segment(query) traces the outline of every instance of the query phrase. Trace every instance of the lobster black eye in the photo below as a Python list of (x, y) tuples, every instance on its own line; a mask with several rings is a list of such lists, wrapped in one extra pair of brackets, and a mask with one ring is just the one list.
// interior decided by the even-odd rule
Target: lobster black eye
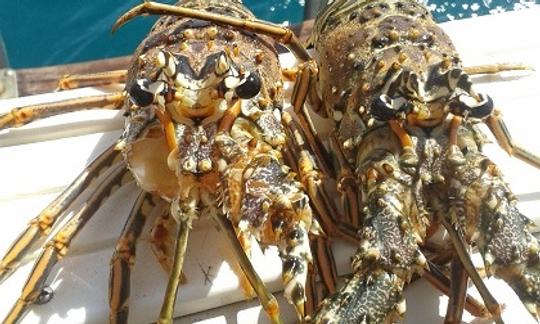
[[(454, 114), (460, 116), (468, 116), (481, 119), (486, 118), (492, 113), (494, 106), (493, 100), (488, 95), (478, 94), (480, 100), (476, 103), (474, 98), (464, 95), (460, 96), (454, 101), (450, 103), (450, 111)], [(461, 99), (468, 99), (468, 102)]]
[(140, 107), (144, 107), (149, 105), (153, 103), (154, 99), (154, 94), (149, 91), (148, 87), (149, 85), (147, 80), (139, 80), (133, 84), (129, 90), (129, 94), (131, 99), (136, 105)]
[(390, 120), (397, 119), (401, 113), (407, 113), (412, 108), (410, 103), (401, 97), (391, 98), (387, 95), (384, 94), (373, 100), (371, 107), (371, 114), (378, 120), (382, 121), (386, 121)]
[(258, 94), (261, 88), (261, 82), (258, 73), (254, 72), (250, 73), (245, 82), (238, 86), (235, 90), (237, 96), (243, 99), (248, 99), (253, 97)]

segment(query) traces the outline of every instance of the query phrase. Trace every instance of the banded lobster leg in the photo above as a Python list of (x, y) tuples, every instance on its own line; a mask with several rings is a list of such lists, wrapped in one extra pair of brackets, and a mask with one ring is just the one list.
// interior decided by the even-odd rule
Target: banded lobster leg
[(322, 173), (318, 167), (316, 161), (310, 153), (308, 146), (304, 140), (305, 134), (302, 128), (298, 127), (292, 118), (288, 113), (283, 113), (283, 122), (288, 132), (289, 137), (292, 144), (288, 146), (290, 151), (294, 152), (298, 159), (298, 170), (303, 183), (308, 190), (313, 204), (316, 208), (325, 231), (330, 236), (335, 237), (339, 237), (351, 243), (358, 243), (358, 236), (355, 230), (351, 228), (348, 224), (340, 221), (333, 216), (336, 212), (333, 201), (323, 186), (322, 179)]
[[(9, 112), (0, 114), (0, 130), (16, 127), (19, 127), (39, 119), (82, 110), (95, 109), (107, 109), (116, 110), (122, 108), (126, 98), (124, 92), (113, 92), (102, 94), (82, 97), (39, 104), (12, 108)], [(58, 90), (63, 90), (91, 86), (110, 84), (123, 82), (126, 77), (126, 70), (117, 70), (91, 74), (77, 75), (67, 75), (60, 79), (58, 83)]]
[(130, 285), (131, 269), (135, 263), (136, 247), (137, 241), (141, 234), (147, 218), (152, 218), (157, 214), (162, 214), (167, 208), (168, 204), (161, 200), (156, 203), (152, 200), (151, 194), (141, 191), (138, 196), (126, 221), (120, 237), (117, 242), (115, 249), (110, 261), (109, 296), (110, 315), (109, 316), (110, 323), (127, 323), (129, 310)]
[(275, 298), (267, 289), (262, 280), (258, 275), (243, 248), (240, 244), (237, 238), (237, 233), (228, 219), (221, 215), (214, 214), (213, 217), (217, 222), (219, 226), (224, 232), (228, 241), (232, 246), (233, 251), (241, 268), (261, 302), (263, 308), (269, 316), (273, 323), (281, 323), (279, 307)]
[[(333, 132), (330, 136), (330, 144), (333, 150), (332, 155), (328, 152), (323, 144), (319, 134), (313, 125), (313, 121), (304, 104), (306, 100), (309, 102), (311, 110), (322, 116), (327, 117), (324, 109), (324, 105), (321, 101), (318, 94), (314, 91), (318, 72), (315, 62), (310, 60), (301, 64), (296, 73), (296, 81), (291, 101), (295, 112), (305, 133), (305, 136), (318, 163), (326, 174), (332, 174), (336, 179), (344, 208), (346, 221), (350, 223), (353, 227), (358, 227), (360, 219), (360, 212), (361, 208), (360, 204), (361, 198), (354, 180), (354, 174), (337, 140)], [(325, 164), (330, 166), (330, 162), (326, 162), (328, 156), (334, 156), (337, 163), (337, 170), (329, 172), (328, 167), (324, 168)], [(341, 116), (331, 116), (333, 120), (339, 121)]]
[[(452, 293), (450, 294), (445, 319), (445, 323), (450, 324), (457, 323), (461, 323), (466, 295), (467, 291), (468, 275), (459, 257), (454, 256), (451, 262), (451, 279), (450, 286)], [(487, 315), (486, 313), (481, 315)]]
[[(311, 202), (315, 209), (317, 218), (321, 223), (323, 232), (315, 236), (311, 239), (311, 249), (315, 256), (315, 263), (310, 273), (308, 294), (306, 297), (307, 302), (306, 309), (307, 314), (312, 314), (317, 305), (322, 301), (322, 297), (330, 294), (335, 293), (337, 284), (337, 270), (335, 264), (331, 247), (331, 238), (338, 236), (339, 229), (335, 228), (340, 225), (334, 223), (329, 215), (331, 212), (327, 207), (332, 206), (332, 202), (321, 188), (322, 184), (320, 174), (313, 160), (303, 139), (303, 135), (290, 115), (285, 112), (282, 116), (282, 121), (288, 134), (287, 139), (287, 148), (285, 151), (288, 162), (299, 174), (301, 181), (306, 189), (310, 192)], [(326, 287), (326, 292), (319, 293), (316, 281), (316, 272)], [(351, 243), (356, 241), (356, 233), (348, 233)]]
[[(165, 208), (164, 203), (159, 202), (154, 209), (157, 209), (151, 213), (157, 213), (156, 217), (150, 217), (155, 219), (150, 232), (150, 242), (152, 251), (165, 273), (170, 273), (173, 266), (172, 257), (174, 253), (176, 220), (171, 215), (169, 208)], [(186, 280), (185, 276), (182, 273), (181, 283), (185, 282)]]
[(489, 312), (483, 304), (471, 296), (467, 294), (467, 282), (468, 276), (459, 258), (454, 255), (451, 260), (451, 278), (450, 280), (434, 262), (428, 261), (429, 270), (424, 272), (422, 277), (439, 290), (446, 295), (449, 296), (449, 300), (445, 319), (445, 323), (461, 323), (461, 318), (463, 313), (463, 309), (467, 310), (472, 316), (484, 318), (489, 317)]
[(109, 109), (116, 110), (121, 108), (124, 104), (125, 96), (124, 92), (115, 92), (98, 95), (77, 98), (42, 104), (32, 105), (21, 107), (17, 107), (6, 113), (0, 115), (0, 130), (21, 126), (39, 119), (76, 111), (91, 109)]
[(20, 234), (16, 240), (8, 250), (6, 254), (0, 262), (0, 282), (8, 278), (10, 274), (18, 268), (21, 261), (26, 255), (40, 244), (44, 238), (48, 235), (59, 218), (77, 198), (90, 183), (94, 180), (108, 167), (120, 161), (121, 156), (112, 145), (89, 164), (83, 172), (52, 202), (37, 216), (31, 220), (26, 230)]
[(22, 290), (22, 294), (16, 302), (4, 320), (3, 323), (15, 323), (19, 321), (33, 304), (40, 302), (40, 299), (45, 291), (45, 284), (48, 276), (55, 264), (63, 258), (67, 253), (71, 242), (99, 207), (101, 202), (109, 196), (111, 192), (126, 180), (125, 176), (129, 173), (123, 163), (117, 163), (100, 183), (97, 184), (95, 190), (89, 198), (84, 206), (80, 208), (58, 232), (53, 238), (46, 243), (39, 257), (35, 262), (34, 266)]
[(487, 274), (498, 276), (507, 282), (514, 290), (533, 317), (538, 320), (540, 316), (540, 246), (538, 242), (530, 232), (529, 227), (534, 224), (518, 211), (516, 199), (502, 178), (501, 172), (492, 162), (478, 151), (468, 147), (464, 163), (453, 167), (453, 180), (451, 189), (455, 198), (452, 202), (450, 210), (450, 219), (468, 242), (476, 243), (483, 258)]
[(120, 84), (125, 82), (127, 75), (128, 70), (112, 70), (110, 71), (100, 72), (96, 73), (65, 75), (58, 80), (57, 90), (65, 90), (85, 87), (94, 86), (99, 86), (115, 84)]
[[(237, 238), (237, 235), (229, 220), (226, 219), (224, 214), (217, 210), (214, 206), (215, 197), (207, 192), (198, 190), (197, 188), (191, 188), (187, 190), (187, 196), (181, 198), (173, 201), (171, 205), (171, 214), (178, 223), (175, 251), (164, 300), (159, 316), (158, 323), (163, 324), (168, 324), (172, 323), (174, 308), (179, 285), (182, 281), (182, 270), (185, 253), (187, 246), (189, 232), (192, 226), (192, 221), (198, 218), (200, 214), (208, 214), (217, 222), (220, 229), (224, 231), (239, 264), (247, 278), (260, 300), (264, 310), (269, 316), (273, 323), (281, 323), (279, 307), (275, 298), (267, 289), (255, 270)], [(204, 207), (199, 212), (199, 206), (200, 202)]]
[(528, 151), (514, 142), (506, 125), (503, 119), (500, 111), (494, 110), (490, 116), (484, 121), (494, 135), (499, 145), (510, 155), (516, 157), (521, 160), (535, 167), (540, 169), (540, 157)]

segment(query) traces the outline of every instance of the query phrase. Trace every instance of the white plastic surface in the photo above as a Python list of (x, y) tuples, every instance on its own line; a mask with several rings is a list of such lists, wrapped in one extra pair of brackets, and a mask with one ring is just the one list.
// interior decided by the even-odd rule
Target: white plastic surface
[[(31, 219), (44, 207), (100, 152), (113, 142), (120, 133), (123, 122), (119, 113), (107, 111), (87, 111), (48, 119), (17, 129), (0, 132), (0, 256)], [(55, 267), (48, 281), (56, 294), (49, 304), (33, 307), (23, 323), (102, 323), (107, 321), (107, 298), (108, 264), (113, 247), (137, 193), (137, 187), (133, 183), (123, 187), (107, 200), (73, 243), (68, 256)], [(255, 323), (268, 321), (255, 302), (248, 302), (201, 313), (204, 309), (211, 309), (243, 300), (242, 292), (237, 287), (237, 279), (228, 262), (231, 258), (224, 238), (210, 221), (203, 219), (197, 223), (191, 235), (184, 270), (189, 282), (181, 287), (176, 310), (180, 323), (202, 322), (207, 323)], [(540, 70), (540, 39), (536, 34), (540, 29), (540, 8), (442, 24), (454, 41), (466, 65), (506, 62), (524, 62)], [(473, 77), (478, 91), (489, 93), (503, 113), (514, 139), (535, 153), (540, 154), (540, 74), (536, 72), (507, 72), (500, 75)], [(151, 219), (141, 238), (132, 277), (132, 296), (130, 302), (130, 323), (149, 323), (156, 319), (160, 308), (167, 276), (158, 265), (148, 246), (148, 229)], [(520, 209), (540, 224), (540, 172), (522, 162), (510, 158), (495, 144), (485, 150), (500, 166), (514, 191), (521, 200)], [(408, 311), (406, 323), (441, 323), (446, 309), (445, 299), (421, 279), (407, 288)], [(507, 323), (534, 323), (512, 291), (498, 280), (490, 279), (489, 284), (495, 297), (507, 306), (503, 316)], [(4, 317), (18, 295), (32, 264), (28, 262), (0, 287), (0, 318)], [(270, 249), (266, 256), (256, 253), (253, 260), (257, 269), (272, 290), (280, 290), (280, 262), (275, 249)], [(94, 88), (72, 91), (8, 100), (0, 100), (0, 113), (14, 106), (99, 92)], [(349, 270), (348, 259), (355, 249), (337, 244), (338, 267), (343, 274)], [(286, 323), (295, 322), (292, 307), (282, 302)], [(205, 281), (204, 272), (210, 267), (212, 285)], [(464, 321), (477, 323), (482, 322), (466, 316)], [(290, 63), (292, 59), (290, 55), (284, 55), (283, 60)]]

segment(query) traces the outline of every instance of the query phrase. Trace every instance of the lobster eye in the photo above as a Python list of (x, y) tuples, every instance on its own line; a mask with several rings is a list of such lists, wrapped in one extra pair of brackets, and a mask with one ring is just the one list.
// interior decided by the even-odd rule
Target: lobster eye
[(454, 114), (460, 116), (468, 116), (481, 119), (486, 118), (492, 113), (494, 106), (493, 100), (488, 95), (478, 94), (479, 99), (478, 103), (474, 98), (466, 95), (462, 95), (456, 98), (456, 100), (450, 103), (450, 111)]
[(253, 72), (246, 78), (244, 83), (235, 88), (235, 92), (237, 96), (243, 99), (248, 99), (253, 97), (258, 94), (261, 88), (261, 82), (258, 73)]
[(137, 82), (133, 84), (129, 90), (129, 94), (131, 99), (136, 105), (140, 107), (144, 107), (149, 105), (153, 103), (154, 99), (154, 94), (150, 92), (149, 87), (148, 89), (149, 84), (148, 80), (137, 80)]
[(410, 103), (402, 97), (392, 98), (385, 94), (384, 94), (373, 100), (371, 107), (371, 112), (375, 119), (382, 121), (386, 121), (390, 120), (397, 119), (400, 113), (407, 113), (412, 108)]

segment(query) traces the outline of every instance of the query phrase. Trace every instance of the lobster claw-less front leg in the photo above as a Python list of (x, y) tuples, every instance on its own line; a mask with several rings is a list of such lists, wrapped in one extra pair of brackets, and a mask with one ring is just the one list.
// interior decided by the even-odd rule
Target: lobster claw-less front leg
[(540, 316), (540, 273), (539, 244), (529, 230), (532, 222), (517, 210), (517, 200), (504, 181), (499, 170), (493, 163), (480, 153), (474, 150), (470, 150), (465, 156), (466, 163), (454, 169), (454, 180), (452, 186), (455, 197), (454, 206), (451, 210), (454, 223), (458, 225), (467, 239), (477, 243), (480, 252), (483, 257), (485, 267), (488, 275), (495, 275), (505, 280), (514, 290), (534, 318), (538, 320)]
[(540, 168), (540, 157), (530, 152), (516, 143), (514, 141), (511, 136), (506, 124), (503, 119), (502, 114), (499, 110), (495, 109), (491, 115), (484, 121), (494, 135), (498, 143), (508, 154), (521, 160), (537, 168)]
[(216, 141), (224, 157), (223, 162), (229, 165), (224, 174), (222, 185), (223, 205), (224, 211), (240, 235), (253, 236), (263, 245), (272, 244), (278, 246), (283, 265), (284, 296), (296, 307), (299, 316), (304, 317), (305, 289), (308, 267), (312, 260), (308, 235), (311, 229), (317, 227), (312, 218), (312, 213), (307, 195), (303, 192), (299, 182), (295, 180), (295, 175), (284, 165), (279, 151), (262, 142), (253, 139), (242, 139), (248, 141), (246, 145), (238, 143), (241, 139), (235, 139), (225, 134), (221, 134), (216, 137)]
[(421, 271), (426, 264), (426, 259), (420, 251), (418, 245), (424, 238), (425, 229), (424, 220), (416, 211), (411, 177), (400, 169), (398, 154), (384, 151), (373, 151), (370, 160), (362, 164), (358, 171), (363, 180), (367, 200), (363, 211), (362, 238), (359, 248), (353, 259), (354, 275), (338, 293), (325, 301), (317, 314), (313, 318), (313, 323), (380, 323), (393, 320), (405, 313), (405, 301), (402, 294), (404, 285), (410, 280), (412, 275)]

